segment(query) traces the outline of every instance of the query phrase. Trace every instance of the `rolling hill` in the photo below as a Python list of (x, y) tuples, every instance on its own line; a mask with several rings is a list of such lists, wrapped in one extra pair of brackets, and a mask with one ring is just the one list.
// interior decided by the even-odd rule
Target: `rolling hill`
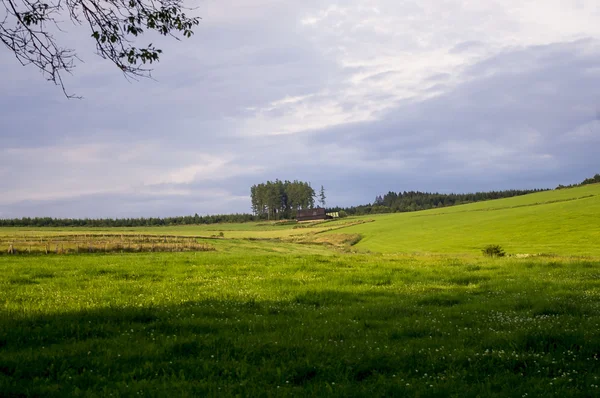
[(356, 247), (382, 253), (469, 253), (480, 252), (483, 247), (489, 244), (500, 244), (511, 254), (532, 254), (583, 255), (600, 256), (600, 183), (581, 187), (543, 192), (522, 196), (417, 212), (370, 216), (375, 222), (349, 227), (337, 232), (362, 235), (362, 239)]

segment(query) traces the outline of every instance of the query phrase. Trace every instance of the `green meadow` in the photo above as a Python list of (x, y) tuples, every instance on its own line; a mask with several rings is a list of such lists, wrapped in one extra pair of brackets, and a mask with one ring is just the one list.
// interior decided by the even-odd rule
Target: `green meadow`
[(459, 253), (478, 254), (487, 244), (501, 244), (509, 254), (551, 254), (565, 256), (600, 256), (600, 183), (576, 188), (532, 194), (523, 196), (418, 212), (371, 216), (376, 222), (344, 229), (344, 233), (360, 233), (363, 237), (356, 247), (384, 253)]
[[(600, 237), (600, 185), (583, 187), (413, 213), (381, 215), (305, 225), (265, 223), (157, 228), (101, 229), (0, 229), (0, 396), (268, 396), (278, 396), (573, 397), (600, 396), (600, 252), (596, 245)], [(120, 235), (182, 236), (213, 247), (213, 251), (53, 254), (5, 254), (7, 243), (64, 239), (64, 235), (121, 239)], [(489, 244), (500, 244), (509, 255), (500, 259), (484, 257), (480, 250)]]

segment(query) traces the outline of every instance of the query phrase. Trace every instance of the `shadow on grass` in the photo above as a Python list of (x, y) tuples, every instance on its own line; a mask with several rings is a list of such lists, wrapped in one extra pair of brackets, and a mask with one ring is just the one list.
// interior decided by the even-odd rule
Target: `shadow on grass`
[[(304, 292), (287, 301), (260, 301), (255, 299), (191, 301), (177, 305), (95, 309), (25, 317), (13, 313), (0, 316), (0, 391), (6, 396), (133, 395), (132, 391), (141, 391), (148, 395), (245, 395), (277, 395), (278, 385), (293, 395), (322, 395), (357, 396), (368, 394), (382, 396), (399, 393), (427, 395), (428, 384), (397, 383), (398, 378), (418, 381), (423, 377), (414, 370), (440, 375), (456, 372), (455, 384), (440, 383), (438, 393), (486, 394), (482, 383), (465, 384), (467, 379), (488, 378), (500, 387), (524, 372), (522, 364), (499, 360), (482, 362), (479, 369), (465, 359), (477, 348), (502, 348), (528, 352), (554, 353), (563, 350), (574, 350), (583, 356), (600, 351), (600, 343), (590, 344), (580, 332), (522, 330), (512, 339), (480, 339), (471, 332), (457, 332), (457, 326), (474, 325), (482, 327), (488, 323), (463, 296), (436, 292), (422, 298), (390, 292), (349, 293), (327, 290)], [(433, 353), (432, 347), (457, 348), (453, 358)], [(457, 325), (444, 321), (445, 317), (459, 320)]]

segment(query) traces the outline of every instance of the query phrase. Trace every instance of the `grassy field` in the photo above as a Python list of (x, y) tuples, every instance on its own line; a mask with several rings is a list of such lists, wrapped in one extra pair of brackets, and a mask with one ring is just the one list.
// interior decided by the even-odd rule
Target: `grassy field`
[(222, 237), (230, 239), (284, 239), (336, 230), (353, 225), (367, 223), (370, 218), (358, 218), (331, 220), (304, 224), (300, 223), (265, 222), (251, 223), (232, 223), (185, 226), (112, 228), (81, 228), (77, 227), (67, 228), (14, 228), (6, 227), (0, 228), (0, 245), (17, 240), (32, 241), (36, 239), (51, 240), (56, 237), (69, 235), (82, 237), (101, 238), (141, 235), (145, 236), (152, 235), (156, 236), (179, 237), (213, 238)]
[(482, 248), (489, 244), (500, 244), (511, 254), (555, 254), (565, 256), (600, 256), (600, 183), (578, 188), (538, 193), (524, 196), (419, 212), (371, 216), (375, 222), (343, 229), (344, 233), (358, 233), (364, 237), (356, 247), (384, 253), (480, 253)]
[(32, 257), (4, 257), (0, 263), (2, 316), (0, 320), (0, 387), (3, 395), (55, 396), (76, 395), (151, 396), (220, 395), (265, 396), (308, 395), (361, 396), (501, 396), (591, 396), (599, 393), (600, 317), (600, 263), (589, 261), (549, 261), (541, 259), (467, 259), (381, 255), (250, 254), (241, 253), (177, 253)]
[(209, 239), (219, 237), (235, 240), (253, 239), (295, 241), (312, 240), (317, 235), (324, 235), (319, 239), (325, 242), (327, 235), (359, 235), (363, 238), (354, 248), (383, 253), (442, 254), (477, 254), (488, 244), (501, 244), (510, 254), (553, 254), (563, 256), (600, 256), (600, 201), (600, 183), (576, 188), (544, 192), (522, 196), (417, 212), (366, 216), (309, 224), (301, 224), (268, 222), (187, 226), (120, 228), (0, 228), (0, 251), (16, 240), (27, 242), (33, 240), (52, 241), (58, 235), (85, 235), (105, 238), (126, 235), (147, 235), (191, 237)]
[[(600, 265), (597, 248), (600, 187), (594, 186), (422, 212), (344, 220), (310, 226), (251, 224), (166, 228), (88, 230), (0, 229), (0, 247), (8, 242), (89, 238), (126, 240), (130, 236), (184, 236), (183, 241), (212, 246), (214, 251), (116, 253), (26, 254), (0, 256), (0, 396), (406, 396), (439, 397), (515, 396), (574, 397), (600, 395)], [(479, 249), (489, 243), (500, 243), (511, 253), (555, 253), (559, 255), (524, 258), (484, 258)], [(353, 247), (348, 246), (360, 234), (364, 238)], [(373, 220), (355, 226), (346, 223)]]

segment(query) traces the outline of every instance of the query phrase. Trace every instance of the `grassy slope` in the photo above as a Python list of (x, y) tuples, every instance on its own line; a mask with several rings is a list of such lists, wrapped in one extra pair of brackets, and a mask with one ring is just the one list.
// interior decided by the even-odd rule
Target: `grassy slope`
[(364, 238), (356, 247), (384, 253), (403, 252), (466, 253), (478, 253), (486, 244), (500, 244), (510, 253), (552, 253), (562, 255), (600, 255), (600, 206), (600, 184), (564, 190), (543, 192), (524, 196), (419, 212), (372, 216), (377, 222), (341, 229), (342, 233), (360, 233)]

